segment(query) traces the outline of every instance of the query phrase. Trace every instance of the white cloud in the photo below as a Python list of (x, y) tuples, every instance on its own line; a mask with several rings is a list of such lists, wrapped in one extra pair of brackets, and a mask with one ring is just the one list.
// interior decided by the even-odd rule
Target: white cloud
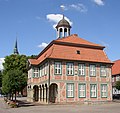
[(49, 44), (42, 42), (44, 43), (42, 43), (39, 45), (37, 46), (40, 48), (44, 48)]
[(78, 3), (80, 4), (73, 4), (69, 6), (69, 7), (81, 12), (87, 12), (87, 7), (86, 9), (85, 5)]
[(70, 9), (75, 10), (81, 12), (87, 12), (87, 9), (84, 4), (79, 3), (77, 4), (66, 5), (62, 5), (60, 6), (62, 10), (72, 10)]
[[(54, 24), (53, 27), (54, 28), (55, 28), (57, 24), (63, 17), (63, 15), (59, 14), (48, 14), (46, 17), (48, 20)], [(64, 17), (70, 24), (71, 26), (73, 24), (70, 20), (69, 18), (65, 17)]]
[(68, 10), (68, 8), (64, 5), (62, 5), (60, 6), (62, 10)]
[(93, 0), (94, 3), (100, 6), (106, 5), (105, 4), (103, 0), (102, 0)]
[(3, 68), (2, 62), (3, 64), (4, 62), (4, 58), (0, 58), (0, 70), (4, 69)]

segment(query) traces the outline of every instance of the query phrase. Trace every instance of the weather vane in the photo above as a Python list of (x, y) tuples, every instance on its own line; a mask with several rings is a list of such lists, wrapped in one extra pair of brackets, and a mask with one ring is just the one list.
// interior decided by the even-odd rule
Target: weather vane
[(63, 19), (64, 17), (64, 13), (63, 13), (65, 9), (65, 7), (66, 6), (62, 5), (60, 7), (63, 14)]
[(60, 7), (63, 12), (65, 8), (65, 7), (66, 6), (62, 5)]

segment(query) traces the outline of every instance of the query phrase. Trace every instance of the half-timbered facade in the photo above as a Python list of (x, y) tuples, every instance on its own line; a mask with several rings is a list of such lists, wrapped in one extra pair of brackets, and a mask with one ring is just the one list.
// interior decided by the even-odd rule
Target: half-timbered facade
[(105, 47), (88, 41), (81, 38), (76, 34), (70, 35), (70, 29), (71, 27), (67, 21), (63, 18), (58, 24), (56, 27), (58, 35), (56, 40), (54, 40), (38, 55), (36, 59), (29, 59), (28, 81), (27, 94), (27, 100), (32, 102), (35, 101), (43, 103), (58, 103), (77, 102), (75, 103), (84, 102), (96, 102), (111, 101), (112, 99), (112, 95), (111, 74), (111, 68), (112, 64), (105, 53), (104, 50)]

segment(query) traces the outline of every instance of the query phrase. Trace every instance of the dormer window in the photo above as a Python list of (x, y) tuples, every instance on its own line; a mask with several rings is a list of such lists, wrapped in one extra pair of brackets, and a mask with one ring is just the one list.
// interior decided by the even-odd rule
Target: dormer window
[(75, 52), (78, 54), (80, 54), (80, 51), (78, 50)]

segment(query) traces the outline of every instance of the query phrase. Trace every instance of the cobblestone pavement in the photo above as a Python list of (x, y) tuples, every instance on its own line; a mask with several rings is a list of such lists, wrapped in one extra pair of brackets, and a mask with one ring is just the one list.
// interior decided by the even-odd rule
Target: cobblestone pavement
[(95, 105), (45, 105), (29, 106), (25, 107), (13, 108), (9, 108), (3, 100), (3, 98), (0, 98), (0, 113), (120, 113), (120, 103), (115, 103), (114, 101), (114, 103)]

